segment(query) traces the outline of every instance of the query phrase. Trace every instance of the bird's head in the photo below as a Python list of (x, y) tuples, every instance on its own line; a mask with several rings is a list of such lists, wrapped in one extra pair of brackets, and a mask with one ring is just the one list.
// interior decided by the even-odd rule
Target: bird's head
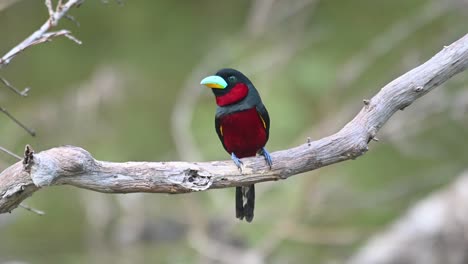
[(218, 71), (215, 75), (209, 76), (205, 78), (201, 81), (201, 84), (211, 88), (216, 98), (216, 101), (219, 106), (223, 106), (236, 103), (244, 99), (249, 93), (249, 89), (255, 89), (251, 81), (243, 74), (235, 69), (226, 68)]

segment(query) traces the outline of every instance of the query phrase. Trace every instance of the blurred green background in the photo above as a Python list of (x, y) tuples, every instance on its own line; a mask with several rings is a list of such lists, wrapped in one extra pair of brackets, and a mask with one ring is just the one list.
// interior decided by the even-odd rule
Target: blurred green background
[[(421, 63), (466, 33), (468, 6), (462, 0), (432, 1), (335, 0), (181, 1), (159, 1), (87, 2), (70, 12), (81, 25), (66, 19), (60, 21), (59, 28), (69, 29), (84, 45), (78, 45), (65, 38), (56, 38), (51, 42), (32, 47), (16, 57), (0, 74), (18, 88), (31, 87), (30, 95), (23, 99), (0, 84), (0, 105), (38, 133), (34, 139), (4, 115), (0, 115), (0, 145), (21, 154), (25, 144), (31, 144), (36, 151), (66, 144), (84, 147), (98, 159), (113, 161), (145, 160), (149, 161), (184, 160), (191, 161), (229, 159), (215, 135), (214, 121), (215, 104), (210, 90), (198, 85), (201, 78), (223, 67), (236, 67), (250, 77), (261, 94), (272, 120), (268, 150), (274, 151), (291, 147), (336, 132), (360, 110), (363, 98), (369, 98), (388, 82)], [(279, 182), (259, 184), (255, 219), (251, 225), (234, 218), (234, 192), (230, 189), (180, 195), (148, 194), (113, 195), (96, 193), (65, 186), (48, 188), (35, 194), (24, 203), (44, 211), (46, 216), (38, 216), (20, 208), (7, 215), (0, 215), (0, 262), (45, 263), (341, 263), (351, 256), (367, 238), (395, 219), (417, 200), (452, 181), (466, 166), (468, 149), (464, 139), (468, 135), (467, 106), (467, 73), (462, 73), (392, 118), (378, 135), (380, 142), (371, 144), (369, 153), (353, 161), (348, 161)], [(42, 25), (48, 16), (43, 1), (21, 0), (0, 12), (1, 54), (5, 53)], [(17, 160), (0, 152), (0, 169), (4, 169)]]

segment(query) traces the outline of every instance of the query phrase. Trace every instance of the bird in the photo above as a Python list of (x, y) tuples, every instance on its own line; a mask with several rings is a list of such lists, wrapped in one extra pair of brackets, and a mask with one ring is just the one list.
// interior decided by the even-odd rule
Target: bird
[[(267, 110), (263, 103), (259, 94), (252, 82), (242, 73), (237, 70), (229, 68), (219, 69), (215, 74), (202, 79), (201, 84), (206, 86), (211, 89), (214, 94), (217, 106), (215, 117), (215, 130), (224, 148), (231, 156), (231, 158), (241, 173), (243, 165), (241, 158), (249, 157), (253, 157), (258, 154), (264, 157), (271, 170), (273, 164), (271, 156), (265, 147), (269, 138), (270, 118)], [(250, 223), (254, 217), (255, 199), (255, 189), (254, 185), (236, 187), (235, 205), (236, 219), (245, 220)]]

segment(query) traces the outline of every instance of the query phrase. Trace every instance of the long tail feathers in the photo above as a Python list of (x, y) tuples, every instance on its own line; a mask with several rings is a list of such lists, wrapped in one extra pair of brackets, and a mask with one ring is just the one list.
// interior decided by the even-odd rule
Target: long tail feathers
[[(236, 187), (236, 218), (237, 218), (243, 221), (244, 217), (247, 222), (251, 222), (254, 218), (255, 198), (255, 189), (254, 185), (250, 185), (243, 187)], [(257, 153), (264, 157), (271, 170), (272, 166), (272, 159), (270, 155), (264, 147)], [(240, 171), (242, 172), (242, 162), (233, 152), (230, 156)], [(247, 200), (244, 204), (244, 197)]]
[(244, 206), (244, 215), (245, 219), (247, 222), (251, 222), (252, 221), (254, 217), (255, 197), (255, 189), (254, 185), (251, 185), (247, 187), (241, 187), (244, 188), (244, 197), (245, 195), (247, 201), (246, 202)]
[(244, 216), (243, 200), (242, 187), (236, 187), (236, 198), (235, 202), (236, 210), (236, 218), (243, 220)]
[[(236, 218), (240, 219), (241, 220), (245, 219), (248, 223), (252, 221), (254, 216), (255, 198), (255, 189), (254, 185), (249, 185), (251, 186), (241, 187), (236, 187)], [(244, 197), (246, 200), (245, 204), (244, 202)]]

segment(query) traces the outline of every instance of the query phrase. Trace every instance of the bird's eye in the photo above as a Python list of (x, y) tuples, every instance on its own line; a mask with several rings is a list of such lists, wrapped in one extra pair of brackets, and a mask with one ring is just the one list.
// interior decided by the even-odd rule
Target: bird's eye
[(238, 79), (234, 76), (229, 76), (231, 77), (228, 77), (229, 82), (236, 82), (237, 80)]

